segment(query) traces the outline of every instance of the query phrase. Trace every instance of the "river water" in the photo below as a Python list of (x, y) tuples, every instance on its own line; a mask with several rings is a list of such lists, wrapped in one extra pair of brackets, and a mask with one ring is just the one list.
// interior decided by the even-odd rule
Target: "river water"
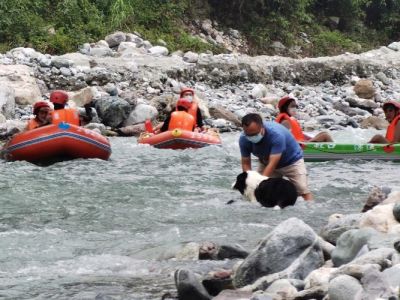
[[(299, 200), (295, 206), (276, 211), (242, 201), (239, 192), (229, 189), (240, 169), (240, 157), (237, 142), (238, 134), (223, 134), (223, 147), (211, 147), (195, 150), (190, 149), (182, 151), (160, 150), (137, 144), (134, 138), (111, 138), (113, 153), (110, 161), (92, 160), (80, 160), (58, 163), (48, 167), (40, 167), (24, 162), (0, 163), (0, 299), (159, 299), (164, 291), (174, 291), (173, 272), (177, 267), (199, 268), (203, 262), (181, 261), (162, 259), (187, 242), (213, 241), (222, 244), (238, 244), (250, 249), (276, 225), (289, 217), (299, 217), (318, 231), (331, 213), (355, 213), (360, 211), (372, 185), (397, 187), (398, 164), (387, 162), (372, 162), (352, 161), (307, 163), (310, 185), (316, 199), (312, 204)], [(334, 134), (335, 140), (363, 142), (372, 135), (372, 131), (349, 129)], [(225, 204), (230, 200), (236, 200), (230, 205)]]

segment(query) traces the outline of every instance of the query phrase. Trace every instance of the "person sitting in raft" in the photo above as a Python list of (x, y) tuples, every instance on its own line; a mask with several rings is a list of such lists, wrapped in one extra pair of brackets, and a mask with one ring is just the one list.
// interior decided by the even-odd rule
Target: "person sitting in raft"
[(52, 116), (52, 124), (58, 124), (61, 122), (65, 122), (74, 125), (78, 126), (83, 125), (88, 123), (92, 120), (92, 116), (90, 103), (85, 105), (84, 104), (86, 116), (80, 119), (78, 111), (74, 108), (70, 108), (66, 107), (69, 98), (68, 94), (64, 91), (60, 90), (54, 90), (50, 95), (50, 102), (52, 102), (54, 106), (54, 110)]
[(176, 110), (171, 112), (169, 116), (165, 120), (159, 130), (160, 132), (164, 132), (168, 130), (172, 130), (178, 128), (185, 130), (194, 131), (196, 124), (195, 117), (188, 112), (192, 106), (192, 102), (184, 98), (182, 98), (177, 101)]
[(192, 114), (195, 118), (197, 127), (202, 131), (206, 130), (203, 123), (203, 119), (200, 108), (198, 106), (198, 102), (193, 89), (189, 88), (185, 88), (181, 90), (180, 95), (180, 99), (184, 98), (189, 100), (192, 104), (191, 108), (189, 109), (189, 113)]
[(33, 113), (35, 117), (35, 118), (29, 120), (27, 126), (26, 130), (32, 130), (43, 126), (50, 125), (52, 121), (51, 116), (51, 108), (49, 103), (45, 101), (37, 101), (33, 106)]
[(293, 135), (298, 142), (333, 142), (332, 137), (326, 132), (322, 132), (318, 133), (315, 137), (311, 137), (303, 133), (300, 125), (295, 118), (297, 111), (298, 106), (295, 99), (289, 96), (286, 96), (280, 99), (278, 103), (278, 107), (280, 112), (275, 120), (276, 122), (281, 124), (290, 130)]
[(386, 136), (378, 135), (373, 136), (371, 140), (367, 143), (376, 143), (380, 144), (393, 143), (400, 143), (400, 103), (396, 101), (389, 101), (383, 104), (383, 109), (386, 120), (390, 123), (387, 129)]

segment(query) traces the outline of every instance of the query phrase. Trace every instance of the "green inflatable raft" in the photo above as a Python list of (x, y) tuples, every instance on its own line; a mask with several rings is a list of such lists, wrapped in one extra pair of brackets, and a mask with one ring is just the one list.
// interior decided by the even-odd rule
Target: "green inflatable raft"
[(299, 143), (304, 152), (305, 161), (311, 162), (350, 159), (373, 160), (378, 160), (400, 162), (400, 144), (349, 144), (327, 143)]

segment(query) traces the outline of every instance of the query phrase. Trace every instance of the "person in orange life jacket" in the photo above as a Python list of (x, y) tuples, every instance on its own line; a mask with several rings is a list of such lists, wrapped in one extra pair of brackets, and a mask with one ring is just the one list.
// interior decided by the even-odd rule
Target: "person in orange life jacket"
[(197, 108), (196, 109), (196, 121), (197, 127), (201, 129), (201, 131), (204, 131), (205, 129), (203, 122), (203, 119), (200, 108), (198, 106), (198, 102), (193, 89), (189, 88), (185, 88), (181, 90), (180, 95), (180, 99), (184, 98), (195, 104)]
[(378, 143), (382, 144), (389, 143), (400, 143), (400, 103), (396, 101), (389, 101), (383, 104), (383, 109), (386, 120), (390, 123), (387, 129), (386, 136), (378, 135), (373, 136), (369, 143)]
[(318, 133), (315, 137), (311, 137), (303, 133), (300, 125), (295, 118), (297, 111), (298, 106), (295, 99), (289, 96), (286, 96), (279, 100), (278, 107), (280, 112), (275, 121), (283, 125), (290, 130), (295, 138), (299, 142), (333, 142), (332, 137), (326, 132), (322, 132)]
[(33, 106), (33, 113), (35, 116), (35, 118), (28, 121), (27, 128), (25, 129), (30, 130), (34, 129), (51, 124), (51, 108), (48, 102), (44, 101), (37, 101)]
[(69, 98), (68, 94), (64, 91), (60, 90), (54, 90), (50, 95), (50, 100), (54, 106), (53, 119), (53, 123), (65, 122), (70, 123), (74, 125), (83, 125), (88, 123), (92, 120), (91, 103), (84, 105), (86, 116), (83, 116), (82, 119), (79, 118), (77, 110), (73, 108), (65, 108)]
[[(191, 108), (192, 102), (187, 99), (183, 98), (182, 98), (177, 101), (176, 110), (171, 112), (167, 117), (159, 130), (161, 132), (166, 132), (164, 131), (175, 129), (173, 124), (178, 124), (181, 118), (181, 123), (185, 123), (185, 127), (188, 127), (186, 128), (181, 128), (184, 129), (191, 130), (193, 131), (196, 125), (194, 117), (187, 112)], [(178, 112), (185, 112), (185, 114), (178, 114)]]

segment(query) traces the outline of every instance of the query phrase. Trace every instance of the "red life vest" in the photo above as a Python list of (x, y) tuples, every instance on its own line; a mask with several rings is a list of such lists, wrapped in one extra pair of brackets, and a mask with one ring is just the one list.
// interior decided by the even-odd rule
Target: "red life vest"
[(302, 130), (300, 125), (297, 120), (293, 117), (291, 117), (286, 113), (280, 113), (275, 120), (278, 123), (282, 123), (283, 120), (285, 120), (289, 122), (291, 127), (291, 132), (297, 141), (301, 142), (305, 141), (305, 137)]
[(79, 126), (80, 124), (79, 119), (79, 115), (77, 110), (73, 108), (67, 108), (63, 109), (55, 110), (52, 113), (52, 124), (56, 125), (62, 122), (65, 122), (74, 125)]
[(395, 131), (397, 123), (400, 121), (400, 114), (394, 118), (390, 124), (387, 129), (386, 135), (386, 139), (393, 144), (395, 136)]
[(168, 130), (180, 129), (184, 130), (193, 131), (193, 130), (195, 126), (195, 120), (191, 114), (187, 113), (184, 111), (176, 111), (171, 114), (171, 118), (169, 123)]

